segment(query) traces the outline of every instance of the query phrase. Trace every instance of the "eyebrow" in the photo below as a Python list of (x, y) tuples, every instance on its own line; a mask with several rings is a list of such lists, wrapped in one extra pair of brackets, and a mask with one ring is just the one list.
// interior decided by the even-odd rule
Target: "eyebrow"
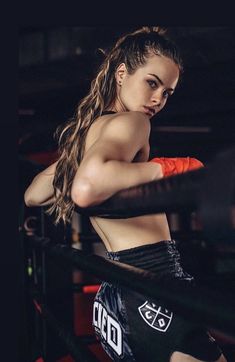
[[(152, 76), (153, 76), (158, 80), (161, 85), (164, 85), (163, 81), (156, 75), (151, 73), (147, 73)], [(174, 92), (174, 89), (172, 88), (168, 88), (166, 89), (171, 91)]]

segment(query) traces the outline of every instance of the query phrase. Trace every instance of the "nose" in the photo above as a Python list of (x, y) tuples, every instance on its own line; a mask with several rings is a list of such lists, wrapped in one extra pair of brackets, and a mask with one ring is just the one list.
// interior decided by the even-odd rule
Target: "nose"
[(159, 107), (161, 106), (162, 96), (161, 92), (158, 91), (154, 93), (151, 100), (152, 100), (153, 105)]

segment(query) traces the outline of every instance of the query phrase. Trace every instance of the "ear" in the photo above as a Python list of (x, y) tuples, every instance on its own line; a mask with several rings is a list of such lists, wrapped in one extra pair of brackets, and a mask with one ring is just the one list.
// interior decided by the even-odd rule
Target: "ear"
[(122, 85), (122, 83), (127, 73), (127, 71), (125, 63), (121, 63), (118, 67), (115, 73), (115, 75), (116, 81), (118, 85)]

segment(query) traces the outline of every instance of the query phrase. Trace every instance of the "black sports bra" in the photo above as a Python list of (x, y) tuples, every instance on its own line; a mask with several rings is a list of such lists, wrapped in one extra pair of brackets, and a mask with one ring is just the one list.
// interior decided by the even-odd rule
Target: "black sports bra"
[(103, 111), (101, 115), (112, 114), (118, 113), (114, 111)]

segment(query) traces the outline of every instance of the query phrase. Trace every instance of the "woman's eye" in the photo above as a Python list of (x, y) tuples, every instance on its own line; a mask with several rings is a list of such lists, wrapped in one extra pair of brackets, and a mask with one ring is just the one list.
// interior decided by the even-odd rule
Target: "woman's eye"
[(163, 97), (166, 98), (167, 98), (172, 95), (167, 91), (165, 90), (163, 93)]
[(153, 80), (149, 80), (147, 81), (151, 88), (156, 88), (157, 86), (157, 82)]

